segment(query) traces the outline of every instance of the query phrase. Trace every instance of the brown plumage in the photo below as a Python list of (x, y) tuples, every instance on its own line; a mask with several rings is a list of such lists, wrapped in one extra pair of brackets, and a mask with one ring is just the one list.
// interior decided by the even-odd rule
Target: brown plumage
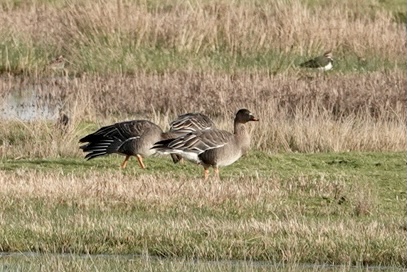
[[(207, 116), (201, 113), (187, 113), (178, 116), (177, 119), (170, 123), (170, 128), (168, 138), (176, 138), (191, 132), (216, 128), (214, 122)], [(174, 163), (182, 162), (182, 156), (179, 154), (171, 154), (172, 159)]]
[[(87, 143), (80, 147), (86, 154), (85, 158), (89, 160), (97, 157), (115, 153), (127, 156), (120, 167), (125, 168), (130, 157), (134, 155), (137, 159), (141, 168), (147, 168), (143, 162), (143, 158), (156, 154), (156, 150), (151, 149), (155, 143), (161, 140), (178, 137), (184, 135), (189, 132), (206, 128), (210, 126), (214, 126), (213, 122), (205, 115), (198, 113), (188, 113), (181, 115), (174, 121), (170, 125), (170, 130), (164, 133), (161, 128), (152, 122), (145, 120), (137, 120), (121, 122), (101, 128), (95, 132), (88, 135), (80, 139), (80, 143)], [(173, 158), (174, 162), (178, 162), (182, 157), (175, 154)]]
[(231, 164), (240, 158), (243, 154), (247, 152), (250, 146), (250, 136), (246, 129), (245, 124), (250, 121), (258, 121), (248, 109), (240, 109), (236, 114), (234, 121), (234, 134), (223, 130), (213, 129), (201, 130), (189, 133), (173, 139), (167, 139), (158, 142), (152, 147), (162, 153), (178, 154), (189, 160), (196, 162), (204, 166), (204, 178), (207, 179), (209, 174), (209, 166), (215, 168), (215, 173), (219, 178), (219, 166), (226, 166)]
[(130, 121), (122, 122), (100, 128), (99, 130), (80, 139), (80, 143), (88, 143), (80, 147), (86, 154), (85, 158), (89, 160), (99, 156), (115, 153), (127, 156), (121, 165), (121, 168), (125, 168), (130, 157), (135, 155), (141, 168), (147, 168), (143, 162), (143, 158), (154, 154), (156, 151), (151, 149), (154, 143), (163, 139), (165, 135), (160, 127), (150, 121), (144, 120), (134, 120)]
[(313, 68), (315, 68), (322, 71), (327, 71), (332, 69), (333, 67), (333, 55), (331, 51), (328, 51), (323, 54), (323, 55), (312, 59), (300, 64), (300, 67)]
[(65, 68), (65, 64), (67, 60), (61, 55), (59, 56), (53, 60), (48, 64), (48, 68), (52, 69), (53, 70), (63, 70)]
[(67, 62), (69, 64), (71, 63), (61, 55), (51, 61), (44, 67), (44, 71), (53, 71), (53, 73), (60, 73), (65, 76), (68, 76), (68, 69), (67, 71), (66, 66)]
[(180, 134), (180, 135), (200, 130), (204, 130), (208, 129), (215, 128), (215, 125), (211, 119), (207, 116), (201, 113), (188, 113), (180, 115), (179, 115), (176, 120), (172, 121), (170, 124), (170, 130), (168, 131), (172, 132)]

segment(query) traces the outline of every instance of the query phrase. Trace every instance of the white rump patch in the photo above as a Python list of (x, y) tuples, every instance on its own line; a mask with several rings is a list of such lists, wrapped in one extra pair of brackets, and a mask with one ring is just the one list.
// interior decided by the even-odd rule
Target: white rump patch
[(186, 159), (186, 160), (193, 161), (193, 162), (200, 163), (200, 161), (198, 157), (198, 154), (194, 152), (185, 152), (185, 151), (170, 149), (172, 150), (162, 151), (158, 150), (157, 152), (161, 154), (176, 154), (180, 155)]

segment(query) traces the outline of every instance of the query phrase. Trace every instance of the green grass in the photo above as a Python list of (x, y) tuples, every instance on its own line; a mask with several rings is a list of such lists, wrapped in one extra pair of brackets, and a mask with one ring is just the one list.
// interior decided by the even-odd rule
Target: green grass
[[(209, 272), (220, 271), (269, 271), (273, 270), (284, 271), (350, 271), (354, 272), (361, 271), (366, 271), (366, 267), (361, 266), (337, 265), (339, 266), (321, 265), (321, 266), (309, 264), (305, 265), (292, 265), (280, 263), (268, 262), (236, 261), (230, 261), (208, 262), (197, 260), (173, 259), (163, 259), (146, 256), (132, 256), (134, 255), (122, 256), (108, 255), (96, 256), (84, 255), (80, 256), (67, 254), (63, 255), (44, 254), (42, 255), (20, 254), (7, 256), (0, 258), (0, 270), (11, 271), (61, 271), (62, 268), (65, 271), (150, 271), (205, 271)], [(400, 269), (388, 267), (382, 269), (386, 271), (400, 271)]]
[[(165, 111), (176, 105), (179, 112), (188, 110), (183, 106), (178, 109), (178, 100), (194, 95), (194, 90), (214, 92), (203, 98), (210, 105), (192, 104), (189, 109), (216, 112), (222, 116), (230, 113), (212, 108), (212, 101), (226, 100), (219, 107), (235, 108), (243, 103), (261, 112), (263, 120), (275, 116), (272, 107), (306, 109), (295, 113), (295, 118), (308, 120), (307, 104), (317, 98), (317, 107), (331, 109), (330, 100), (350, 107), (349, 114), (357, 113), (359, 120), (346, 126), (328, 126), (323, 122), (305, 122), (313, 131), (295, 129), (296, 119), (283, 130), (285, 123), (263, 123), (269, 130), (254, 137), (264, 152), (254, 151), (231, 166), (221, 169), (221, 180), (202, 181), (203, 168), (194, 164), (174, 165), (168, 157), (153, 157), (145, 160), (148, 169), (142, 171), (133, 157), (125, 170), (118, 169), (124, 157), (115, 155), (89, 161), (79, 158), (78, 138), (99, 128), (99, 124), (77, 120), (71, 133), (56, 135), (54, 123), (4, 123), (0, 146), (0, 251), (25, 253), (0, 257), (0, 270), (83, 271), (95, 270), (210, 271), (268, 271), (274, 268), (290, 271), (318, 271), (323, 269), (361, 271), (370, 266), (401, 270), (406, 268), (406, 156), (400, 152), (293, 153), (275, 154), (266, 150), (302, 150), (297, 143), (307, 150), (401, 150), (399, 132), (391, 126), (379, 126), (390, 112), (403, 116), (403, 102), (397, 91), (405, 83), (399, 76), (399, 70), (405, 71), (401, 34), (406, 15), (404, 2), (383, 0), (329, 2), (320, 0), (267, 2), (263, 0), (230, 2), (169, 0), (164, 3), (155, 0), (128, 2), (127, 10), (117, 8), (123, 1), (93, 3), (84, 1), (38, 0), (32, 3), (15, 0), (5, 0), (0, 5), (5, 11), (4, 23), (15, 22), (0, 32), (0, 73), (22, 74), (36, 83), (59, 73), (44, 69), (51, 59), (62, 54), (71, 62), (66, 67), (70, 76), (96, 75), (96, 83), (75, 78), (73, 86), (52, 82), (64, 103), (77, 105), (76, 119), (102, 120), (102, 125), (117, 112), (117, 121), (140, 112), (168, 124), (156, 115), (156, 109)], [(327, 50), (333, 48), (335, 64), (328, 77), (311, 79), (312, 71), (297, 68), (298, 64)], [(373, 136), (355, 132), (359, 123), (369, 121), (373, 124), (362, 129)], [(177, 104), (170, 103), (160, 89), (174, 92)], [(6, 92), (19, 87), (18, 83), (11, 81), (4, 84)], [(327, 148), (320, 148), (314, 138), (331, 141)], [(259, 99), (241, 102), (240, 98), (264, 93)], [(338, 137), (348, 139), (352, 144), (335, 146)], [(140, 10), (139, 21), (132, 21), (131, 28), (128, 19)], [(281, 77), (269, 77), (277, 74), (287, 75), (286, 80), (274, 85)], [(378, 120), (369, 118), (371, 110), (378, 110)], [(397, 97), (392, 100), (380, 99), (379, 93)], [(310, 89), (315, 96), (295, 96)], [(385, 75), (388, 70), (396, 71), (382, 77), (368, 76), (375, 73)], [(323, 16), (306, 21), (319, 10)], [(46, 18), (38, 21), (34, 32), (30, 21)], [(222, 81), (229, 73), (234, 75), (231, 81)], [(316, 120), (323, 119), (321, 112), (315, 111)], [(307, 77), (314, 89), (303, 84)], [(269, 101), (272, 94), (284, 98)], [(325, 130), (340, 134), (321, 134)], [(339, 99), (330, 93), (332, 86)], [(304, 20), (309, 26), (302, 32)], [(284, 141), (270, 141), (280, 136)], [(336, 37), (329, 42), (328, 35)], [(62, 16), (53, 18), (58, 11)], [(136, 92), (140, 99), (132, 97)]]
[(2, 251), (29, 251), (50, 253), (113, 254), (146, 254), (163, 257), (196, 258), (204, 260), (250, 260), (295, 263), (319, 263), (385, 265), (400, 267), (406, 264), (404, 250), (406, 245), (404, 216), (406, 196), (405, 187), (406, 174), (404, 153), (340, 153), (310, 154), (267, 154), (255, 151), (249, 156), (232, 165), (221, 170), (221, 182), (211, 179), (206, 183), (201, 180), (202, 168), (189, 163), (183, 166), (173, 165), (168, 158), (151, 158), (146, 161), (148, 170), (141, 170), (133, 159), (126, 170), (118, 170), (122, 157), (112, 156), (87, 162), (81, 159), (64, 158), (49, 160), (2, 160), (1, 186), (12, 191), (3, 190), (0, 203), (3, 208), (0, 236), (0, 247)]
[[(243, 71), (249, 71), (253, 73), (257, 71), (264, 71), (274, 75), (291, 71), (292, 72), (299, 70), (299, 64), (323, 53), (318, 51), (311, 55), (298, 56), (298, 54), (281, 52), (275, 50), (246, 52), (244, 54), (236, 52), (232, 53), (221, 49), (198, 52), (178, 51), (173, 48), (132, 48), (131, 44), (112, 45), (103, 41), (104, 37), (95, 37), (103, 46), (96, 50), (92, 44), (78, 45), (77, 48), (81, 55), (75, 56), (75, 60), (68, 64), (67, 69), (71, 76), (79, 75), (85, 73), (93, 73), (101, 75), (120, 74), (135, 74), (139, 71), (154, 72), (168, 72), (189, 69), (206, 71), (213, 70), (221, 72), (232, 73)], [(16, 44), (13, 38), (13, 41), (4, 41), (0, 45), (0, 49), (3, 53), (3, 59), (0, 63), (0, 71), (16, 74), (24, 74), (33, 75), (44, 70), (47, 63), (54, 55), (59, 55), (58, 50), (38, 45), (25, 44), (23, 41)], [(370, 72), (388, 70), (405, 70), (405, 65), (401, 60), (378, 57), (374, 51), (371, 55), (365, 55), (363, 61), (345, 49), (338, 48), (335, 52), (335, 66), (334, 73)], [(67, 58), (72, 60), (71, 56), (64, 54)]]
[[(6, 15), (12, 18), (31, 8), (46, 6), (43, 16), (53, 20), (53, 13), (46, 13), (54, 9), (61, 10), (64, 15), (51, 25), (56, 28), (48, 32), (49, 25), (39, 25), (38, 31), (47, 33), (50, 39), (44, 39), (40, 36), (27, 37), (25, 20), (18, 20), (16, 29), (0, 31), (0, 71), (15, 74), (37, 75), (41, 74), (49, 61), (62, 53), (72, 63), (68, 68), (71, 75), (80, 75), (84, 73), (107, 74), (134, 74), (139, 71), (160, 72), (188, 69), (233, 73), (240, 71), (267, 71), (272, 74), (281, 73), (291, 69), (301, 61), (310, 58), (306, 54), (322, 54), (325, 49), (334, 49), (335, 71), (343, 73), (349, 73), (357, 71), (368, 72), (406, 68), (400, 60), (400, 43), (393, 43), (395, 49), (382, 50), (388, 47), (388, 41), (393, 39), (395, 28), (372, 44), (364, 45), (358, 38), (358, 32), (333, 43), (326, 41), (326, 37), (313, 37), (297, 29), (291, 29), (291, 25), (278, 22), (288, 18), (275, 18), (275, 25), (264, 25), (268, 17), (277, 17), (274, 10), (282, 9), (280, 16), (294, 16), (284, 9), (291, 4), (302, 5), (309, 10), (310, 16), (317, 12), (329, 13), (333, 8), (339, 13), (347, 13), (348, 25), (337, 28), (334, 23), (332, 31), (360, 31), (357, 21), (363, 19), (375, 29), (388, 21), (382, 16), (388, 16), (400, 24), (404, 23), (406, 16), (404, 5), (401, 1), (376, 1), (366, 0), (354, 5), (351, 1), (337, 4), (316, 0), (311, 0), (306, 4), (296, 1), (289, 1), (272, 4), (262, 0), (254, 2), (244, 1), (220, 4), (213, 1), (199, 2), (168, 1), (164, 4), (159, 1), (135, 1), (128, 5), (132, 8), (145, 9), (146, 24), (135, 25), (133, 29), (127, 27), (128, 21), (110, 14), (105, 21), (99, 21), (98, 9), (113, 9), (112, 13), (116, 15), (116, 3), (99, 3), (98, 8), (87, 10), (87, 4), (74, 1), (67, 3), (61, 0), (51, 1), (36, 1), (30, 4), (22, 1), (8, 1), (2, 3)], [(242, 8), (250, 11), (238, 21), (251, 21), (261, 18), (256, 25), (245, 24), (236, 30), (223, 25), (235, 22), (224, 20), (241, 13)], [(260, 34), (269, 30), (268, 36), (274, 35), (278, 42), (270, 41)], [(201, 22), (195, 22), (186, 15), (199, 16), (206, 13)], [(165, 27), (160, 27), (162, 16), (170, 20)], [(206, 30), (198, 28), (208, 20), (212, 23)], [(179, 24), (183, 31), (167, 26), (172, 24)], [(190, 24), (177, 22), (182, 15)], [(189, 7), (194, 7), (202, 12), (194, 13)], [(275, 33), (269, 29), (279, 29), (282, 33)], [(383, 15), (383, 10), (389, 11), (389, 14)], [(387, 44), (380, 47), (378, 42)], [(127, 17), (132, 15), (123, 12)], [(326, 35), (334, 35), (326, 31)], [(344, 19), (340, 17), (331, 20)]]
[[(13, 255), (0, 258), (0, 269), (7, 271), (59, 271), (62, 269), (65, 271), (162, 271), (206, 271), (210, 272), (217, 271), (269, 271), (273, 270), (284, 271), (350, 271), (354, 272), (361, 271), (366, 271), (366, 267), (361, 266), (337, 265), (339, 266), (321, 265), (321, 266), (309, 264), (305, 265), (292, 265), (280, 263), (266, 262), (238, 261), (230, 261), (208, 262), (198, 260), (170, 259), (163, 259), (146, 256), (116, 256), (112, 255), (92, 256), (85, 255), (81, 256), (71, 255), (52, 255), (48, 254), (40, 255), (21, 254), (13, 257)], [(400, 269), (388, 267), (386, 268), (377, 268), (389, 271), (400, 271)]]

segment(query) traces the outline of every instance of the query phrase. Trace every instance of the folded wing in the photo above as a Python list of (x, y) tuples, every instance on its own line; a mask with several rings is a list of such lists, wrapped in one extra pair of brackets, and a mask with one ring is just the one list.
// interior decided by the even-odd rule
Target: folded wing
[(197, 131), (178, 137), (174, 139), (169, 139), (158, 142), (154, 144), (153, 148), (160, 152), (165, 153), (178, 154), (188, 159), (196, 162), (200, 162), (198, 156), (204, 152), (208, 150), (219, 148), (226, 145), (230, 142), (234, 135), (224, 130), (210, 129), (212, 130), (203, 130)]

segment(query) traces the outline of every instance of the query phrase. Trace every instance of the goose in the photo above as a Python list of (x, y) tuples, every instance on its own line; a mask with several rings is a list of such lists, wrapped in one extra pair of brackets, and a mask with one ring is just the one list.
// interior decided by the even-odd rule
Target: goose
[(130, 121), (121, 122), (100, 128), (99, 130), (84, 137), (79, 140), (80, 143), (87, 143), (79, 147), (86, 153), (85, 159), (90, 160), (97, 157), (115, 153), (126, 156), (120, 166), (122, 169), (126, 168), (127, 163), (131, 156), (135, 156), (141, 168), (145, 169), (146, 167), (143, 161), (143, 157), (147, 157), (155, 154), (155, 150), (150, 150), (154, 143), (161, 140), (165, 137), (161, 128), (157, 125), (147, 120), (134, 120)]
[[(191, 132), (202, 130), (206, 130), (215, 128), (214, 122), (207, 116), (201, 113), (188, 113), (177, 116), (177, 119), (171, 122), (170, 125), (169, 133), (171, 133), (170, 137), (166, 138), (175, 138)], [(183, 162), (181, 154), (171, 154), (172, 159), (174, 163)]]
[[(80, 139), (79, 142), (85, 144), (79, 147), (86, 153), (85, 159), (90, 160), (97, 157), (115, 153), (126, 156), (120, 166), (122, 169), (126, 168), (127, 163), (131, 156), (135, 156), (142, 170), (146, 168), (143, 159), (156, 153), (151, 147), (157, 142), (164, 139), (178, 137), (192, 131), (203, 129), (210, 126), (214, 126), (213, 122), (206, 115), (199, 113), (187, 113), (180, 116), (170, 124), (170, 130), (165, 132), (157, 125), (147, 120), (139, 120), (125, 121), (102, 127), (98, 130)], [(179, 161), (182, 157), (174, 155), (173, 159), (174, 163)]]
[(321, 56), (315, 57), (317, 58), (312, 59), (300, 64), (300, 67), (313, 68), (317, 68), (318, 70), (325, 71), (331, 70), (333, 67), (333, 56), (331, 51), (327, 51)]
[(250, 136), (246, 128), (246, 123), (252, 121), (260, 121), (247, 109), (240, 109), (236, 114), (234, 121), (234, 133), (217, 129), (216, 128), (196, 131), (174, 138), (164, 139), (155, 143), (152, 148), (163, 154), (176, 154), (180, 155), (186, 159), (197, 163), (203, 166), (204, 170), (204, 179), (207, 180), (209, 175), (209, 168), (213, 166), (216, 177), (219, 178), (219, 167), (224, 166), (228, 166), (236, 161), (250, 149)]

